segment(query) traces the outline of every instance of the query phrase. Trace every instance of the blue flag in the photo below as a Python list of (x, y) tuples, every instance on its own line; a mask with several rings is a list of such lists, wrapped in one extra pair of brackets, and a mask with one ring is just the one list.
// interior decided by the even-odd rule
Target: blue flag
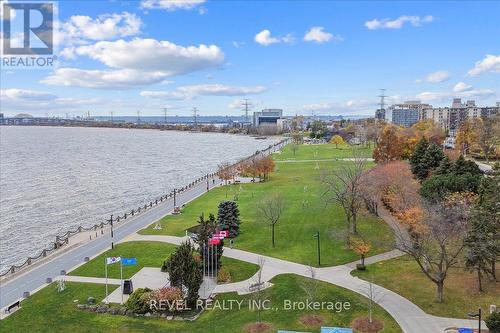
[(137, 258), (121, 258), (122, 265), (124, 266), (137, 265)]

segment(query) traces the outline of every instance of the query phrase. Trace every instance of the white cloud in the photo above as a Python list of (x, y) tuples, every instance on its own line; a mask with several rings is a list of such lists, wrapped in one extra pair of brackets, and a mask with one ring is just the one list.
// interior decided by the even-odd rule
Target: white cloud
[(89, 108), (89, 105), (102, 105), (103, 101), (96, 99), (63, 98), (47, 92), (13, 88), (9, 89), (0, 90), (0, 96), (2, 100), (2, 109), (9, 112), (17, 113), (21, 110), (26, 111), (30, 111), (34, 113), (47, 111), (51, 112), (57, 110), (72, 111), (81, 107)]
[(201, 85), (192, 85), (179, 87), (174, 91), (143, 91), (139, 94), (144, 97), (167, 99), (191, 99), (197, 96), (238, 96), (255, 94), (259, 94), (266, 91), (266, 87), (262, 86), (243, 87), (239, 86), (230, 86), (219, 84), (205, 84)]
[(462, 92), (467, 91), (472, 89), (472, 86), (463, 82), (459, 82), (454, 86), (453, 91), (456, 92)]
[(486, 57), (482, 60), (478, 61), (475, 63), (475, 67), (473, 69), (469, 70), (468, 74), (471, 76), (475, 76), (489, 72), (500, 72), (500, 55), (497, 56), (493, 55), (486, 55)]
[(162, 82), (169, 74), (158, 71), (149, 72), (130, 69), (110, 70), (85, 70), (74, 68), (60, 68), (47, 77), (41, 80), (41, 83), (58, 86), (74, 86), (87, 88), (108, 89), (125, 89), (137, 86), (147, 85)]
[(148, 9), (163, 9), (168, 11), (183, 10), (190, 10), (195, 8), (205, 2), (205, 0), (142, 0), (141, 4), (141, 8)]
[(496, 95), (494, 91), (489, 89), (474, 89), (473, 90), (471, 86), (469, 89), (464, 91), (458, 92), (423, 92), (417, 95), (415, 98), (424, 102), (450, 102), (454, 98), (482, 99), (486, 99), (491, 97), (495, 97)]
[(306, 41), (309, 41), (318, 43), (322, 43), (327, 42), (331, 40), (336, 41), (343, 41), (343, 38), (340, 36), (335, 36), (331, 33), (324, 31), (324, 27), (323, 27), (315, 26), (317, 27), (313, 27), (308, 31), (306, 32), (303, 39)]
[(450, 75), (448, 71), (442, 70), (440, 70), (429, 74), (423, 79), (417, 79), (416, 82), (419, 83), (423, 82), (434, 83), (438, 83), (443, 82), (449, 79)]
[(59, 43), (74, 44), (82, 43), (85, 41), (94, 41), (111, 40), (119, 38), (137, 35), (140, 31), (143, 22), (137, 15), (126, 12), (118, 14), (106, 14), (100, 15), (96, 18), (92, 18), (88, 16), (76, 15), (71, 17), (66, 21), (60, 24), (57, 30), (56, 37)]
[(6, 100), (27, 101), (44, 101), (53, 100), (57, 98), (57, 96), (49, 93), (37, 91), (22, 89), (17, 89), (14, 88), (10, 89), (6, 89), (0, 90), (0, 95), (2, 98), (2, 100)]
[(224, 60), (224, 55), (220, 48), (215, 45), (183, 46), (177, 45), (168, 41), (160, 41), (153, 39), (144, 39), (136, 38), (130, 41), (121, 40), (113, 41), (104, 41), (91, 45), (77, 47), (74, 51), (76, 55), (86, 56), (92, 59), (97, 60), (110, 67), (115, 68), (132, 69), (144, 71), (160, 71), (170, 75), (175, 75), (184, 74), (199, 70), (221, 66)]
[(430, 15), (424, 16), (425, 17), (404, 15), (392, 20), (388, 18), (382, 19), (374, 19), (370, 21), (365, 22), (365, 26), (370, 30), (385, 29), (399, 29), (403, 27), (407, 23), (411, 24), (412, 26), (417, 27), (421, 26), (425, 23), (429, 23), (434, 21), (434, 17)]
[(256, 42), (262, 45), (267, 46), (272, 44), (283, 43), (287, 43), (289, 44), (294, 42), (294, 37), (290, 34), (288, 34), (284, 36), (279, 37), (275, 37), (271, 36), (271, 32), (267, 29), (265, 29), (256, 34), (254, 38), (255, 42)]

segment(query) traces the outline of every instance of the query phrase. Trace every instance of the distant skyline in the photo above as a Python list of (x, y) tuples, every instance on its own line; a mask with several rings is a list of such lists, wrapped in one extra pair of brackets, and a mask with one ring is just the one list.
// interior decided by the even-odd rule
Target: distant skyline
[[(57, 33), (58, 67), (50, 70), (13, 70), (2, 66), (0, 73), (1, 111), (7, 115), (29, 113), (35, 116), (56, 115), (81, 115), (88, 112), (94, 116), (125, 115), (134, 117), (139, 109), (142, 116), (163, 115), (162, 107), (167, 107), (169, 115), (190, 116), (195, 105), (199, 115), (221, 115), (242, 116), (241, 100), (246, 97), (254, 103), (253, 111), (269, 108), (283, 108), (285, 115), (372, 115), (378, 105), (379, 88), (386, 88), (387, 104), (417, 99), (436, 106), (449, 106), (454, 97), (476, 100), (477, 105), (494, 105), (500, 98), (500, 1), (437, 1), (401, 2), (254, 1), (155, 0), (128, 1), (58, 1)], [(11, 20), (14, 24), (23, 15), (15, 15)]]

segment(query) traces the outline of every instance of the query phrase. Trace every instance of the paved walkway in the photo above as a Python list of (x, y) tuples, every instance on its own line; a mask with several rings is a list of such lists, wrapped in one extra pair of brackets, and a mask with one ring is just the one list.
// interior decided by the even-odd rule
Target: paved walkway
[[(454, 326), (459, 327), (476, 327), (478, 321), (462, 319), (444, 318), (429, 315), (409, 300), (394, 292), (377, 285), (373, 285), (376, 302), (388, 312), (396, 321), (405, 333), (436, 333), (443, 332), (446, 328)], [(227, 257), (258, 264), (261, 257), (264, 261), (260, 280), (268, 282), (274, 277), (281, 274), (294, 274), (306, 277), (311, 277), (311, 267), (304, 265), (284, 260), (240, 250), (225, 247), (223, 255)], [(350, 273), (358, 261), (343, 265), (321, 268), (313, 268), (316, 279), (348, 289), (366, 297), (369, 286), (368, 282), (352, 276)], [(244, 281), (222, 285), (218, 285), (214, 291), (215, 293), (234, 292), (241, 294), (248, 293), (249, 286), (256, 281), (256, 275)], [(178, 245), (189, 237), (180, 237), (161, 235), (141, 235), (135, 234), (127, 239), (132, 240), (159, 241)], [(399, 251), (395, 250), (365, 259), (367, 263), (373, 263), (397, 257), (403, 254)]]
[[(351, 161), (356, 160), (353, 158), (336, 158), (332, 159), (319, 159), (299, 160), (291, 160), (293, 159), (287, 160), (278, 160), (274, 162), (276, 163), (299, 163), (318, 162), (323, 162), (342, 161)], [(363, 157), (359, 159), (361, 159), (367, 161), (374, 161), (374, 159), (372, 158), (363, 158)]]

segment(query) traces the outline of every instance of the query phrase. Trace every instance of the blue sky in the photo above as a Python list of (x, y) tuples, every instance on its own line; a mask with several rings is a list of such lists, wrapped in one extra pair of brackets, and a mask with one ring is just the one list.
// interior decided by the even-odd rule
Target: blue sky
[(171, 115), (191, 115), (191, 108), (197, 106), (201, 115), (241, 115), (240, 100), (249, 97), (256, 110), (267, 107), (283, 108), (286, 114), (317, 114), (372, 115), (378, 101), (379, 88), (386, 88), (389, 102), (417, 99), (438, 106), (451, 104), (451, 98), (475, 99), (479, 105), (492, 105), (500, 99), (500, 2), (430, 1), (345, 2), (311, 1), (213, 1), (193, 0), (185, 1), (163, 0), (117, 1), (58, 1), (58, 66), (52, 69), (23, 70), (1, 67), (2, 111), (8, 114), (27, 112), (36, 115), (80, 115), (88, 111), (93, 115), (135, 115), (138, 109), (144, 115), (160, 115), (162, 107), (167, 106)]

